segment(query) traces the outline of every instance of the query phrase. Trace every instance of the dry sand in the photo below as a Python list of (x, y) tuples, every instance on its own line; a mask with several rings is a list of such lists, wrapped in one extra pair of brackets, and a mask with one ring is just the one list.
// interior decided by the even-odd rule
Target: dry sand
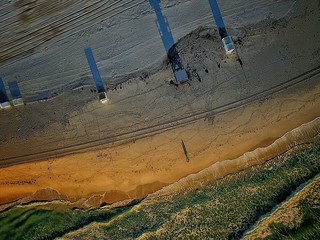
[[(149, 195), (140, 203), (133, 207), (133, 211), (139, 212), (140, 209), (144, 209), (163, 200), (176, 194), (179, 195), (194, 189), (199, 189), (208, 183), (231, 174), (236, 173), (247, 167), (265, 162), (275, 156), (279, 156), (284, 157), (290, 155), (292, 151), (296, 151), (301, 147), (318, 140), (319, 138), (320, 117), (315, 120), (305, 124), (287, 133), (267, 147), (263, 148), (259, 148), (251, 152), (245, 154), (235, 159), (218, 162), (203, 170), (196, 174), (192, 174), (154, 193)], [(312, 196), (316, 204), (318, 200), (319, 191), (317, 191), (319, 187), (317, 179), (315, 180), (291, 199), (283, 204), (270, 218), (268, 221), (263, 220), (253, 232), (253, 239), (257, 239), (257, 236), (263, 236), (269, 232), (265, 229), (269, 224), (264, 224), (279, 218), (289, 224), (296, 224), (299, 219), (300, 215), (297, 216), (297, 201), (304, 197), (308, 196), (310, 190), (309, 185), (313, 188), (311, 192)], [(76, 239), (80, 236), (89, 238), (105, 236), (104, 227), (111, 225), (116, 221), (122, 218), (126, 218), (127, 214), (123, 214), (110, 221), (103, 223), (92, 223), (82, 228), (64, 235), (61, 239)], [(168, 229), (168, 222), (158, 228), (156, 232), (146, 232), (137, 239), (149, 239), (160, 233), (165, 234)], [(186, 218), (191, 208), (186, 208), (173, 217), (179, 220)], [(284, 213), (289, 208), (290, 212)], [(290, 222), (291, 218), (296, 221)], [(289, 214), (294, 212), (293, 216)]]
[[(155, 15), (148, 1), (144, 0), (125, 0), (91, 1), (83, 0), (62, 2), (46, 0), (29, 1), (23, 0), (15, 0), (11, 1), (1, 1), (0, 10), (0, 27), (1, 31), (0, 46), (0, 74), (2, 78), (9, 80), (17, 79), (25, 99), (32, 101), (53, 96), (82, 82), (86, 85), (93, 85), (84, 53), (84, 48), (88, 47), (92, 48), (103, 78), (108, 87), (112, 88), (120, 82), (126, 81), (134, 75), (138, 76), (143, 72), (149, 73), (151, 68), (157, 70), (165, 54), (155, 21)], [(215, 26), (210, 7), (208, 1), (198, 0), (162, 0), (161, 5), (168, 20), (175, 39), (179, 39), (198, 27), (204, 25)], [(286, 15), (295, 2), (285, 0), (266, 2), (259, 0), (242, 0), (236, 1), (229, 0), (220, 2), (226, 25), (238, 27), (261, 20), (269, 16), (276, 19)]]
[[(197, 172), (209, 166), (215, 162), (238, 157), (242, 154), (258, 147), (266, 146), (292, 129), (319, 116), (318, 108), (320, 101), (318, 94), (320, 90), (320, 84), (310, 87), (306, 92), (290, 89), (290, 94), (282, 93), (260, 102), (223, 114), (216, 116), (213, 123), (201, 120), (183, 127), (115, 147), (109, 147), (103, 150), (87, 152), (44, 161), (22, 164), (0, 169), (0, 199), (1, 203), (8, 203), (27, 196), (34, 195), (21, 201), (56, 199), (75, 201), (81, 198), (90, 198), (87, 202), (88, 206), (98, 206), (103, 202), (112, 202), (128, 198), (140, 198), (160, 188), (165, 184), (170, 184), (189, 174)], [(184, 140), (190, 159), (187, 163), (181, 144), (181, 139)], [(268, 158), (279, 153), (277, 147), (273, 153), (267, 153)], [(256, 156), (252, 161), (261, 162), (261, 156)], [(314, 127), (319, 130), (319, 120), (317, 120)], [(232, 172), (232, 165), (229, 170)], [(52, 188), (44, 190), (39, 189)]]
[[(219, 161), (236, 158), (249, 151), (266, 146), (293, 129), (320, 116), (319, 53), (320, 49), (319, 18), (319, 5), (314, 1), (296, 2), (292, 11), (288, 8), (287, 18), (276, 21), (270, 18), (248, 26), (229, 30), (239, 36), (237, 47), (244, 64), (247, 80), (234, 56), (226, 57), (216, 33), (210, 27), (195, 31), (181, 40), (177, 45), (184, 63), (192, 78), (190, 84), (176, 88), (168, 83), (172, 77), (169, 66), (153, 64), (158, 71), (151, 75), (139, 72), (140, 76), (117, 86), (114, 90), (109, 92), (111, 100), (105, 107), (94, 100), (89, 87), (66, 91), (49, 101), (38, 102), (0, 113), (1, 146), (0, 151), (2, 162), (8, 158), (75, 145), (91, 141), (100, 141), (116, 139), (122, 134), (166, 123), (174, 125), (182, 119), (190, 118), (194, 120), (174, 128), (163, 129), (156, 134), (121, 144), (102, 145), (96, 150), (7, 167), (0, 169), (0, 204), (9, 203), (15, 201), (26, 202), (34, 200), (64, 199), (73, 202), (79, 201), (75, 206), (82, 207), (98, 206), (105, 202), (113, 202), (129, 198), (140, 198), (190, 174), (198, 172)], [(256, 94), (272, 89), (279, 84), (293, 83), (297, 76), (300, 83), (286, 89), (279, 93), (268, 92), (257, 100)], [(240, 102), (243, 106), (218, 114), (216, 108), (253, 96), (249, 101)], [(180, 140), (184, 141), (190, 161), (187, 161)], [(34, 97), (34, 92), (24, 88), (30, 99)], [(175, 9), (175, 5), (168, 8), (168, 14)], [(314, 68), (313, 74), (303, 75)], [(318, 119), (315, 123), (315, 128), (319, 129)], [(12, 66), (19, 68), (20, 61)], [(279, 154), (278, 150), (267, 156)], [(187, 30), (177, 31), (185, 35)]]

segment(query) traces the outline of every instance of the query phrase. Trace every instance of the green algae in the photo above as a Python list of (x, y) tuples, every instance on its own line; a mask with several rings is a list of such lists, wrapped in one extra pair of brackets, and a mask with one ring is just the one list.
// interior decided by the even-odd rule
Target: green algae
[(61, 236), (70, 231), (73, 231), (83, 227), (93, 222), (100, 222), (107, 221), (124, 212), (131, 208), (130, 206), (126, 207), (110, 209), (111, 210), (95, 210), (91, 211), (75, 210), (70, 209), (61, 211), (44, 209), (41, 207), (34, 207), (23, 206), (19, 207), (16, 207), (0, 214), (0, 240), (17, 239), (52, 239)]
[[(320, 146), (317, 142), (313, 144), (308, 144), (290, 153), (275, 158), (263, 164), (246, 169), (238, 173), (227, 176), (219, 180), (210, 182), (197, 189), (191, 189), (184, 192), (162, 198), (156, 201), (146, 202), (138, 209), (132, 208), (130, 206), (108, 210), (100, 210), (86, 211), (69, 209), (62, 211), (46, 209), (39, 207), (16, 207), (0, 214), (0, 239), (52, 239), (81, 228), (93, 222), (109, 223), (106, 225), (102, 224), (101, 229), (107, 239), (134, 239), (147, 234), (149, 239), (240, 239), (246, 231), (252, 227), (259, 217), (271, 211), (275, 206), (283, 201), (302, 184), (318, 175), (320, 171)], [(294, 236), (299, 236), (305, 232), (309, 235), (313, 230), (307, 225), (302, 225), (301, 229), (295, 229)], [(319, 224), (309, 218), (305, 221)], [(283, 232), (283, 226), (277, 226)]]
[(155, 202), (145, 203), (140, 209), (131, 211), (125, 217), (121, 217), (104, 227), (105, 233), (108, 239), (135, 239), (148, 233), (148, 239), (240, 239), (246, 231), (258, 220), (260, 216), (269, 212), (278, 204), (282, 202), (303, 183), (315, 177), (320, 171), (320, 146), (318, 142), (312, 145), (306, 145), (304, 149), (299, 149), (292, 153), (277, 157), (261, 165), (249, 168), (239, 173), (231, 175), (217, 181), (213, 181), (197, 189), (193, 189), (173, 196), (168, 196)]

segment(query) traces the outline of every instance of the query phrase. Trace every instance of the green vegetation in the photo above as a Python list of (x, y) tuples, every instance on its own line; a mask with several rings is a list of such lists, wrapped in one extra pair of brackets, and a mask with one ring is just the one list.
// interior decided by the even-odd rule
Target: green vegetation
[(315, 205), (311, 203), (307, 200), (302, 200), (299, 204), (300, 211), (302, 212), (302, 221), (300, 225), (294, 228), (291, 228), (283, 224), (275, 223), (270, 223), (269, 227), (273, 234), (266, 239), (270, 240), (282, 240), (301, 239), (305, 240), (309, 239), (311, 240), (316, 239), (320, 239), (320, 207)]
[(0, 214), (0, 240), (17, 239), (52, 239), (61, 236), (70, 231), (78, 229), (94, 221), (99, 222), (108, 220), (120, 214), (129, 209), (129, 207), (112, 209), (103, 211), (92, 211), (70, 210), (64, 211), (50, 210), (39, 207), (17, 207)]
[[(290, 155), (276, 158), (262, 165), (249, 168), (241, 172), (207, 184), (201, 188), (192, 190), (155, 201), (145, 201), (138, 210), (132, 210), (124, 216), (104, 227), (107, 237), (111, 239), (134, 239), (145, 233), (149, 234), (147, 239), (220, 239), (239, 239), (248, 228), (253, 225), (260, 216), (270, 211), (274, 206), (282, 201), (301, 184), (319, 174), (320, 166), (320, 147), (318, 143)], [(305, 225), (304, 231), (312, 231)]]
[[(91, 211), (69, 210), (65, 211), (49, 210), (42, 207), (17, 207), (0, 214), (0, 239), (53, 239), (80, 228), (92, 222), (102, 222), (97, 231), (90, 231), (81, 233), (89, 239), (95, 237), (99, 239), (104, 235), (109, 239), (134, 239), (144, 234), (148, 234), (148, 239), (239, 239), (247, 229), (251, 227), (260, 216), (270, 211), (274, 206), (283, 201), (300, 185), (319, 174), (320, 170), (320, 146), (318, 142), (292, 153), (284, 155), (271, 160), (261, 165), (252, 167), (236, 174), (230, 175), (222, 179), (204, 184), (201, 188), (189, 190), (155, 200), (145, 200), (136, 208), (126, 207), (103, 211), (99, 210)], [(270, 226), (273, 232), (271, 239), (284, 239), (288, 236), (300, 239), (308, 239), (308, 236), (316, 236), (319, 225), (319, 208), (315, 208), (306, 202), (301, 202), (302, 209), (304, 209), (303, 222), (300, 226), (294, 229), (290, 229), (283, 225), (275, 224)], [(73, 238), (79, 239), (79, 235)], [(120, 217), (114, 219), (115, 215)]]

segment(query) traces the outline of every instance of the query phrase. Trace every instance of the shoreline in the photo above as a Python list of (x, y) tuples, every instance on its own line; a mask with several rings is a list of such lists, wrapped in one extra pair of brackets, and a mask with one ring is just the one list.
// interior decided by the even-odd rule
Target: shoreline
[[(200, 148), (191, 147), (191, 139), (185, 138), (194, 134), (194, 129), (202, 128), (202, 134), (212, 128), (217, 129), (228, 129), (225, 124), (232, 126), (236, 122), (226, 123), (223, 119), (229, 119), (242, 112), (245, 122), (249, 120), (244, 111), (254, 112), (262, 107), (270, 108), (269, 102), (278, 102), (279, 95), (286, 99), (286, 93), (282, 92), (262, 102), (257, 103), (223, 114), (215, 119), (216, 124), (212, 125), (200, 120), (195, 123), (153, 136), (131, 142), (113, 148), (108, 148), (106, 152), (100, 150), (98, 153), (94, 151), (44, 161), (34, 162), (13, 166), (1, 169), (0, 189), (3, 194), (0, 198), (2, 204), (16, 201), (26, 203), (30, 201), (62, 200), (71, 201), (70, 206), (84, 208), (99, 207), (103, 202), (112, 203), (128, 199), (135, 199), (144, 197), (151, 193), (155, 192), (165, 186), (175, 182), (189, 174), (194, 174), (214, 164), (220, 165), (227, 162), (223, 159), (233, 159), (242, 156), (253, 156), (254, 161), (261, 161), (262, 157), (271, 158), (272, 154), (259, 153), (262, 146), (251, 141), (249, 145), (243, 143), (248, 141), (237, 141), (242, 145), (237, 152), (222, 151), (236, 145), (234, 141), (219, 147), (219, 143), (215, 139), (215, 148), (207, 149), (207, 152)], [(166, 138), (170, 136), (183, 136), (192, 162), (186, 163), (183, 151), (178, 152), (174, 151), (176, 155), (166, 160), (168, 165), (180, 167), (182, 171), (172, 176), (173, 171), (163, 169), (164, 164), (163, 155), (157, 156), (157, 148), (164, 144), (166, 148), (170, 148), (170, 142), (165, 144)], [(116, 183), (110, 185), (101, 183), (112, 169), (105, 164), (99, 164), (101, 159), (113, 164), (113, 169), (124, 177), (118, 175), (118, 180), (132, 176), (137, 181), (123, 185)], [(298, 90), (292, 92), (299, 93), (299, 99), (309, 98), (309, 104), (300, 104), (304, 106), (304, 111), (310, 113), (307, 107), (312, 108), (317, 105), (312, 98), (317, 94), (319, 85), (312, 92), (302, 93)], [(78, 168), (77, 172), (72, 172), (78, 176), (74, 181), (69, 176), (69, 181), (65, 182), (68, 188), (62, 188), (59, 177), (66, 174), (65, 166), (69, 172), (72, 165), (79, 165), (83, 167)], [(144, 151), (146, 145), (151, 143), (154, 147), (148, 147), (153, 150), (144, 157), (144, 161), (136, 161), (139, 159), (129, 157), (130, 151), (135, 150)], [(89, 191), (81, 194), (77, 191), (86, 185), (76, 183), (90, 177), (84, 173), (88, 167), (93, 167), (98, 173), (91, 170), (92, 182), (89, 181), (86, 187)], [(278, 128), (278, 133), (273, 135), (283, 135), (286, 139), (286, 132), (280, 133), (280, 129), (289, 122), (285, 122), (276, 126), (269, 125), (260, 132), (265, 133)], [(22, 184), (6, 185), (5, 182), (30, 181), (30, 177), (38, 180), (28, 185)], [(252, 135), (258, 135), (253, 132), (244, 134), (247, 127), (243, 125), (242, 130), (233, 135), (246, 134), (246, 139), (250, 140)], [(297, 119), (292, 115), (289, 120), (292, 125), (305, 122), (306, 119)], [(133, 164), (137, 165), (132, 170), (121, 173), (124, 165)], [(275, 141), (269, 136), (261, 137), (263, 145)], [(294, 106), (300, 108), (296, 104), (287, 99), (288, 106)], [(30, 172), (24, 176), (18, 173), (25, 172), (26, 168)], [(224, 134), (220, 134), (221, 142), (225, 141)], [(315, 119), (316, 127), (319, 127), (319, 119)], [(296, 99), (290, 90), (291, 100)], [(97, 191), (89, 192), (94, 185)], [(178, 140), (173, 148), (179, 148)], [(24, 191), (26, 188), (35, 189), (28, 192)], [(216, 152), (216, 158), (212, 157), (212, 152)], [(194, 141), (198, 141), (202, 138), (198, 136)], [(43, 183), (52, 183), (50, 184), (39, 184), (40, 179)], [(152, 165), (159, 166), (152, 170)], [(6, 200), (10, 195), (12, 201)], [(101, 180), (98, 179), (101, 174), (103, 175)], [(169, 182), (162, 181), (170, 178)], [(298, 111), (295, 115), (301, 116)], [(229, 171), (235, 168), (230, 166)], [(241, 126), (239, 119), (237, 125)], [(219, 150), (219, 156), (215, 150)], [(226, 169), (220, 169), (223, 173)], [(291, 122), (294, 118), (296, 123)], [(253, 148), (257, 149), (250, 153)], [(311, 117), (305, 114), (304, 117)], [(99, 184), (98, 189), (95, 184)], [(12, 175), (16, 172), (17, 176)], [(88, 159), (91, 163), (86, 162)]]
[[(239, 65), (234, 56), (226, 56), (214, 29), (194, 31), (179, 40), (177, 46), (181, 58), (190, 74), (190, 84), (177, 88), (169, 83), (172, 78), (172, 70), (167, 66), (152, 75), (128, 80), (110, 93), (110, 102), (103, 106), (98, 102), (93, 100), (94, 93), (87, 88), (74, 90), (71, 94), (63, 94), (49, 101), (1, 112), (0, 155), (4, 158), (17, 155), (30, 154), (96, 140), (121, 136), (127, 133), (139, 132), (141, 138), (101, 147), (97, 149), (49, 159), (20, 164), (0, 169), (0, 204), (13, 202), (24, 203), (39, 201), (67, 200), (73, 208), (92, 208), (124, 200), (142, 198), (168, 185), (173, 189), (175, 184), (169, 185), (216, 164), (216, 173), (207, 176), (211, 177), (237, 171), (246, 165), (254, 164), (269, 158), (287, 148), (291, 139), (285, 139), (284, 144), (266, 152), (259, 148), (271, 145), (287, 133), (310, 121), (315, 121), (315, 129), (319, 129), (320, 105), (320, 74), (310, 74), (309, 69), (319, 69), (319, 47), (318, 20), (319, 7), (312, 1), (296, 3), (290, 19), (279, 19), (275, 21), (269, 18), (242, 30), (236, 45), (244, 65)], [(217, 114), (219, 107), (234, 103), (242, 99), (280, 86), (281, 91), (243, 106), (237, 106), (221, 114)], [(140, 130), (160, 125), (168, 122), (168, 127), (149, 136)], [(305, 80), (289, 88), (282, 89), (286, 83), (298, 76)], [(180, 125), (171, 126), (170, 121), (185, 119)], [(306, 39), (305, 33), (300, 31), (301, 27), (312, 36)], [(233, 160), (226, 159), (244, 159), (244, 162)]]

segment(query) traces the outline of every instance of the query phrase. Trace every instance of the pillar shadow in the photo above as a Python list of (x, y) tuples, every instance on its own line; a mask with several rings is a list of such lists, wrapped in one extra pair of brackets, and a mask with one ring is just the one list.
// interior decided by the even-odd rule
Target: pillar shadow
[(85, 50), (85, 54), (89, 65), (93, 76), (93, 78), (95, 82), (98, 93), (103, 92), (105, 92), (105, 88), (102, 80), (98, 69), (92, 52), (91, 48), (86, 48)]
[(21, 94), (17, 81), (12, 81), (14, 82), (9, 82), (8, 84), (9, 88), (12, 98), (12, 99), (16, 99), (21, 98)]
[(0, 79), (0, 103), (8, 102), (9, 100), (8, 96), (6, 92), (5, 86), (1, 78)]
[(185, 70), (181, 59), (175, 46), (173, 37), (166, 17), (163, 14), (161, 10), (160, 4), (160, 0), (149, 0), (149, 2), (156, 14), (157, 19), (156, 22), (158, 29), (160, 35), (167, 55), (171, 65), (174, 74), (177, 81), (181, 83), (181, 82), (185, 82), (188, 81), (188, 76)]
[(235, 47), (232, 38), (228, 35), (220, 10), (216, 0), (209, 0), (209, 1), (214, 18), (219, 31), (219, 34), (221, 38), (223, 45), (224, 48), (227, 53), (230, 53), (234, 51), (235, 49)]
[(221, 39), (228, 36), (227, 30), (226, 30), (224, 22), (222, 18), (222, 16), (218, 5), (216, 0), (209, 0), (209, 1), (214, 18), (219, 31), (219, 36), (220, 34)]

